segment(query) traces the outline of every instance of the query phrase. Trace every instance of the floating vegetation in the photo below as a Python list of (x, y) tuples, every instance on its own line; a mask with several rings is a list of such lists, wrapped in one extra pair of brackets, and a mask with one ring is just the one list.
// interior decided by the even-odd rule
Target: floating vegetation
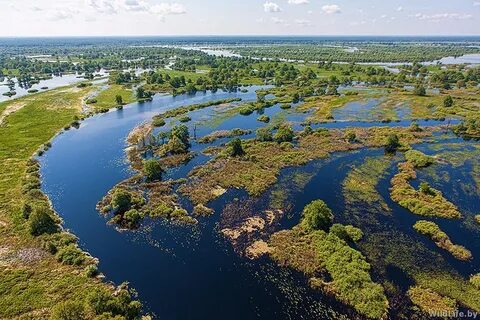
[(306, 215), (303, 221), (291, 230), (286, 230), (275, 233), (270, 239), (269, 244), (271, 248), (269, 251), (272, 259), (282, 266), (288, 266), (304, 273), (310, 278), (310, 285), (336, 297), (340, 301), (352, 307), (361, 314), (369, 318), (380, 319), (386, 316), (389, 304), (382, 287), (374, 282), (369, 274), (371, 267), (362, 254), (358, 251), (349, 246), (348, 242), (337, 235), (336, 229), (328, 231), (314, 228), (306, 228), (310, 223), (305, 221)]
[(380, 158), (368, 157), (361, 165), (353, 167), (351, 171), (348, 174), (342, 185), (345, 200), (348, 205), (352, 205), (358, 201), (371, 205), (378, 204), (384, 210), (390, 210), (382, 197), (378, 192), (376, 188), (380, 180), (385, 176), (387, 168), (391, 165), (391, 158), (387, 157), (378, 157)]
[(414, 160), (398, 164), (399, 173), (394, 176), (391, 181), (392, 186), (390, 190), (391, 198), (402, 206), (414, 213), (423, 216), (456, 219), (460, 218), (461, 214), (456, 206), (443, 197), (442, 193), (424, 184), (422, 190), (417, 190), (410, 185), (409, 181), (416, 178), (416, 163), (421, 164), (429, 163), (431, 161), (425, 156), (416, 152), (410, 154), (410, 158)]
[(245, 153), (244, 157), (230, 157), (227, 148), (217, 154), (215, 158), (204, 165), (195, 168), (189, 173), (190, 181), (179, 188), (180, 192), (186, 195), (195, 203), (207, 203), (217, 197), (211, 192), (219, 186), (226, 189), (231, 188), (244, 188), (252, 195), (259, 195), (275, 182), (280, 170), (288, 166), (296, 166), (303, 165), (312, 160), (328, 157), (332, 152), (343, 152), (355, 150), (365, 147), (381, 147), (385, 145), (385, 137), (392, 132), (396, 132), (401, 142), (405, 145), (422, 141), (422, 139), (431, 135), (430, 129), (419, 133), (409, 131), (408, 128), (358, 128), (354, 130), (358, 142), (350, 143), (344, 139), (345, 134), (344, 130), (332, 130), (320, 129), (313, 131), (309, 134), (297, 136), (296, 143), (284, 142), (280, 143), (267, 141), (247, 140), (242, 143)]
[(462, 246), (453, 244), (447, 234), (440, 229), (437, 224), (433, 222), (421, 220), (414, 224), (414, 229), (418, 232), (430, 238), (435, 242), (437, 246), (448, 251), (456, 258), (460, 260), (464, 261), (468, 260), (472, 258), (471, 252)]
[(457, 310), (456, 305), (456, 301), (453, 299), (439, 295), (438, 293), (428, 288), (424, 288), (420, 286), (413, 286), (408, 291), (408, 295), (412, 302), (417, 306), (424, 312), (428, 314), (453, 314)]
[(246, 130), (238, 128), (234, 128), (236, 129), (227, 130), (215, 131), (198, 139), (197, 140), (198, 143), (211, 143), (219, 139), (226, 138), (231, 138), (250, 134), (253, 132), (250, 130)]

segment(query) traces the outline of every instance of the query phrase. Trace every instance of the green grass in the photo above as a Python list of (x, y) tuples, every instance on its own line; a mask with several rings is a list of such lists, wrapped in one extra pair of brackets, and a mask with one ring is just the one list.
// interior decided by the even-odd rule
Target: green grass
[(92, 107), (97, 111), (104, 110), (116, 107), (116, 96), (119, 95), (122, 97), (124, 105), (132, 102), (137, 101), (132, 90), (125, 87), (125, 86), (113, 84), (106, 89), (100, 92), (95, 98), (98, 102), (88, 105)]
[(42, 319), (47, 317), (54, 305), (74, 297), (79, 298), (85, 297), (93, 288), (107, 285), (83, 275), (83, 267), (75, 267), (62, 264), (52, 255), (41, 249), (41, 240), (30, 235), (27, 222), (22, 216), (21, 209), (25, 198), (21, 190), (23, 177), (25, 173), (27, 161), (39, 147), (53, 138), (58, 131), (72, 122), (74, 116), (80, 115), (83, 97), (87, 95), (91, 88), (66, 87), (18, 99), (1, 104), (1, 109), (14, 104), (25, 105), (7, 117), (0, 131), (0, 246), (14, 256), (21, 250), (34, 250), (42, 253), (39, 258), (27, 263), (20, 259), (6, 260), (0, 255), (1, 268), (0, 275), (0, 318), (11, 318), (19, 316)]

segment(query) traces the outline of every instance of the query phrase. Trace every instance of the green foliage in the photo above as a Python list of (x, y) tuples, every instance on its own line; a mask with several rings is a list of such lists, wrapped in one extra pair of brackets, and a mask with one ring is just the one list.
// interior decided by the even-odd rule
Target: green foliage
[(290, 142), (293, 140), (294, 136), (294, 132), (291, 126), (287, 124), (282, 124), (277, 130), (273, 137), (274, 141), (279, 142), (277, 143), (286, 142)]
[(183, 123), (185, 123), (191, 121), (191, 118), (188, 116), (183, 116), (179, 118), (179, 121)]
[(87, 297), (87, 308), (97, 315), (109, 314), (112, 316), (123, 316), (128, 320), (132, 320), (138, 317), (141, 311), (141, 303), (137, 301), (133, 300), (137, 296), (136, 292), (128, 288), (126, 284), (122, 284), (117, 291), (115, 297), (107, 289), (97, 289), (91, 292)]
[(139, 211), (135, 209), (131, 209), (124, 213), (122, 223), (125, 226), (130, 229), (136, 228), (139, 224), (143, 217), (143, 216)]
[(469, 280), (472, 285), (479, 290), (480, 290), (480, 272), (479, 274), (473, 275), (469, 278), (471, 279)]
[(116, 95), (115, 97), (115, 101), (117, 105), (118, 106), (123, 105), (123, 99), (121, 95)]
[(161, 127), (165, 125), (166, 123), (164, 119), (159, 117), (154, 117), (152, 120), (152, 125), (155, 127)]
[(99, 271), (97, 265), (91, 264), (87, 266), (86, 265), (84, 272), (85, 276), (91, 278), (96, 277), (99, 273)]
[(359, 229), (350, 225), (337, 224), (333, 224), (330, 228), (330, 233), (335, 235), (341, 239), (348, 242), (356, 242), (360, 241), (363, 236), (363, 232)]
[(321, 230), (319, 229), (327, 230), (331, 226), (333, 219), (333, 214), (326, 204), (321, 200), (314, 200), (303, 209), (302, 218), (302, 225), (308, 230)]
[(266, 116), (267, 115), (264, 115), (260, 116), (256, 119), (261, 122), (268, 123), (270, 122), (270, 117)]
[(448, 96), (444, 99), (444, 107), (445, 107), (449, 108), (453, 106), (454, 102), (452, 97), (450, 95)]
[(182, 154), (187, 152), (188, 151), (188, 147), (178, 136), (174, 135), (172, 135), (167, 144), (167, 150), (172, 154)]
[(435, 196), (436, 194), (435, 190), (431, 188), (429, 184), (426, 182), (421, 182), (419, 188), (420, 192), (421, 192), (427, 195), (431, 196)]
[(390, 153), (394, 153), (400, 146), (398, 135), (394, 133), (388, 135), (385, 145), (385, 152)]
[(163, 169), (160, 161), (156, 159), (149, 159), (144, 161), (143, 166), (143, 172), (147, 180), (148, 181), (162, 180), (162, 174), (164, 173), (164, 169)]
[(435, 162), (434, 158), (430, 156), (428, 156), (421, 152), (416, 150), (408, 150), (405, 154), (405, 156), (406, 160), (413, 163), (416, 168), (420, 168), (427, 167)]
[(356, 135), (354, 131), (347, 131), (345, 134), (345, 140), (349, 142), (350, 143), (354, 143), (356, 140)]
[(58, 226), (54, 218), (52, 217), (53, 213), (50, 209), (42, 206), (38, 208), (30, 215), (29, 220), (29, 230), (32, 235), (37, 236), (44, 234), (50, 234), (58, 232)]
[(426, 313), (432, 313), (436, 312), (441, 313), (445, 313), (449, 312), (452, 313), (456, 310), (456, 304), (455, 300), (450, 298), (441, 296), (436, 292), (430, 289), (418, 286), (414, 286), (408, 290), (408, 295), (412, 302), (419, 307), (423, 311)]
[(82, 265), (85, 261), (86, 260), (85, 255), (82, 250), (80, 250), (76, 244), (71, 244), (69, 245), (64, 247), (59, 250), (56, 255), (58, 261), (68, 265), (73, 265), (78, 266)]
[(49, 320), (84, 320), (86, 316), (85, 308), (83, 304), (77, 301), (66, 301), (58, 304), (52, 309), (52, 313)]
[(243, 150), (242, 143), (241, 139), (237, 138), (234, 138), (229, 144), (230, 152), (230, 156), (234, 157), (241, 156), (245, 154), (245, 151)]
[(131, 207), (132, 203), (132, 194), (129, 192), (125, 190), (121, 189), (117, 189), (113, 194), (111, 204), (113, 209), (121, 213), (128, 211)]
[(266, 127), (263, 127), (256, 130), (256, 138), (257, 140), (262, 142), (273, 141), (273, 137), (271, 129), (270, 129)]
[(415, 95), (420, 96), (424, 96), (426, 95), (426, 91), (425, 87), (421, 84), (418, 84), (414, 87), (414, 91), (413, 91)]

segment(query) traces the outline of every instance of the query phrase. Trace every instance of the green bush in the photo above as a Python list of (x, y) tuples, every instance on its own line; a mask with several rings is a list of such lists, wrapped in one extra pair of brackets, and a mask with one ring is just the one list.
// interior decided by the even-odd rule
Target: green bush
[(387, 138), (385, 146), (385, 152), (390, 153), (394, 153), (400, 146), (399, 138), (398, 138), (397, 134), (390, 134)]
[(318, 229), (328, 230), (332, 223), (334, 217), (332, 212), (325, 203), (324, 201), (320, 200), (316, 200), (304, 207), (303, 214), (302, 225), (308, 230), (320, 230)]
[(82, 250), (78, 248), (75, 244), (71, 244), (69, 245), (64, 247), (60, 249), (59, 250), (56, 255), (58, 261), (68, 265), (73, 265), (77, 266), (82, 265), (85, 261), (85, 255)]
[(450, 95), (448, 96), (444, 99), (444, 107), (448, 107), (446, 108), (452, 107), (454, 103), (453, 99)]
[(86, 318), (86, 314), (85, 309), (83, 303), (75, 301), (66, 301), (60, 303), (53, 307), (51, 317), (50, 315), (50, 320), (83, 320)]
[(423, 153), (419, 151), (415, 150), (408, 150), (405, 154), (405, 156), (406, 160), (412, 162), (416, 168), (421, 168), (426, 167), (434, 163), (434, 158), (426, 155)]
[(136, 209), (132, 209), (125, 212), (125, 214), (123, 216), (124, 223), (127, 227), (132, 228), (133, 228), (137, 227), (140, 222), (142, 218), (142, 214), (137, 210)]
[(436, 195), (436, 192), (430, 187), (428, 183), (424, 182), (421, 182), (419, 188), (419, 190), (423, 193), (427, 195), (434, 196)]
[(93, 265), (87, 265), (89, 266), (85, 267), (84, 273), (86, 277), (91, 278), (96, 277), (99, 273), (98, 267), (97, 266), (92, 264)]
[(231, 157), (241, 156), (245, 154), (245, 152), (243, 149), (241, 139), (237, 138), (235, 138), (229, 142), (229, 153)]
[(278, 129), (273, 138), (275, 141), (279, 143), (284, 142), (290, 142), (293, 140), (294, 136), (294, 132), (290, 125), (286, 124), (282, 124)]
[(119, 189), (113, 193), (111, 204), (113, 209), (119, 212), (124, 212), (128, 211), (131, 207), (132, 203), (132, 197), (131, 193), (125, 190)]
[(256, 119), (261, 122), (268, 123), (270, 122), (270, 117), (266, 116), (267, 115), (264, 115), (260, 116)]
[(470, 283), (474, 286), (479, 290), (480, 290), (480, 272), (479, 274), (473, 275), (470, 277)]
[(256, 130), (256, 138), (257, 140), (262, 142), (273, 141), (273, 136), (271, 130), (268, 128), (260, 128)]
[(52, 216), (53, 212), (48, 208), (44, 207), (40, 207), (35, 210), (30, 216), (29, 221), (29, 230), (32, 235), (37, 236), (44, 234), (50, 234), (54, 233), (58, 231), (58, 226), (56, 222)]
[(143, 172), (147, 180), (150, 181), (161, 180), (162, 178), (162, 174), (164, 173), (164, 169), (162, 167), (161, 162), (155, 159), (149, 159), (144, 161), (143, 168)]
[(161, 127), (165, 125), (166, 123), (164, 119), (160, 117), (153, 117), (152, 124), (153, 126), (157, 127)]

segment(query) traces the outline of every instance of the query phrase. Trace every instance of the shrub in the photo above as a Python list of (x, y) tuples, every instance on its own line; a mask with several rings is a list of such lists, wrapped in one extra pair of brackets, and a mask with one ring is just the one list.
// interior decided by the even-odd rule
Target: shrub
[(356, 136), (355, 132), (351, 131), (347, 131), (345, 134), (345, 140), (349, 142), (350, 143), (352, 143), (356, 141)]
[(475, 218), (476, 222), (480, 224), (480, 214), (478, 215), (476, 215)]
[(98, 267), (97, 266), (92, 264), (93, 265), (89, 265), (84, 269), (84, 273), (86, 277), (91, 278), (96, 277), (99, 273)]
[(273, 141), (273, 136), (271, 130), (268, 128), (260, 128), (256, 130), (256, 139), (259, 141), (265, 142), (269, 141)]
[(294, 136), (294, 132), (292, 128), (287, 124), (282, 124), (278, 129), (273, 138), (275, 141), (279, 143), (284, 142), (290, 142), (293, 140)]
[(413, 163), (416, 168), (421, 168), (426, 167), (434, 163), (434, 158), (426, 155), (423, 153), (419, 151), (415, 150), (408, 150), (405, 154), (405, 156), (406, 160)]
[(166, 123), (164, 119), (160, 117), (153, 117), (152, 124), (153, 126), (157, 127), (161, 127), (165, 125)]
[(87, 297), (87, 304), (89, 309), (96, 315), (111, 314), (110, 319), (116, 316), (122, 316), (129, 320), (136, 319), (140, 314), (142, 306), (140, 302), (133, 300), (136, 296), (136, 292), (128, 288), (126, 284), (122, 284), (116, 291), (116, 295), (112, 295), (107, 289), (99, 288), (92, 290)]
[(172, 154), (182, 154), (187, 152), (188, 151), (188, 147), (180, 138), (176, 136), (172, 136), (169, 140), (167, 144), (167, 150)]
[(51, 316), (50, 317), (51, 320), (85, 320), (85, 310), (84, 306), (81, 302), (73, 301), (66, 301), (60, 303), (53, 307)]
[(418, 124), (419, 123), (413, 122), (412, 123), (410, 126), (410, 131), (415, 132), (421, 132), (423, 131)]
[(22, 215), (24, 219), (29, 219), (30, 215), (32, 212), (32, 208), (30, 204), (24, 202), (22, 210)]
[(423, 193), (427, 195), (434, 196), (436, 195), (436, 192), (430, 187), (428, 183), (424, 182), (421, 182), (419, 188), (419, 190)]
[(268, 123), (270, 122), (270, 117), (266, 116), (267, 115), (263, 115), (257, 118), (257, 120), (261, 122)]
[(180, 118), (179, 117), (179, 121), (183, 123), (185, 123), (191, 121), (191, 118), (188, 116), (184, 116)]
[(164, 171), (161, 165), (160, 161), (159, 161), (155, 159), (149, 159), (144, 161), (143, 170), (143, 172), (147, 180), (150, 181), (161, 180)]
[(454, 103), (453, 99), (450, 95), (448, 96), (444, 99), (444, 107), (448, 107), (446, 108), (452, 107)]
[(420, 96), (424, 96), (426, 95), (426, 91), (425, 87), (421, 84), (417, 84), (414, 89), (414, 94)]
[(56, 255), (58, 261), (68, 265), (74, 265), (78, 266), (84, 263), (85, 261), (85, 255), (75, 244), (71, 244), (69, 245), (64, 247), (59, 250)]
[(229, 152), (231, 157), (241, 156), (245, 154), (245, 152), (243, 149), (241, 139), (237, 138), (236, 138), (229, 142)]
[(474, 286), (479, 290), (480, 290), (480, 272), (479, 274), (473, 275), (470, 277), (470, 283)]
[(360, 241), (363, 236), (363, 232), (361, 230), (350, 225), (334, 224), (330, 227), (331, 228), (329, 232), (335, 235), (341, 239), (346, 241), (349, 242), (356, 242)]
[(308, 230), (317, 230), (321, 229), (326, 230), (331, 226), (333, 219), (333, 214), (324, 201), (320, 200), (316, 200), (304, 207), (303, 214), (302, 225)]
[(291, 104), (287, 103), (284, 103), (280, 105), (280, 108), (283, 109), (289, 109), (291, 108)]
[(140, 222), (142, 218), (142, 214), (137, 210), (136, 209), (132, 209), (125, 212), (125, 214), (123, 216), (123, 221), (126, 226), (130, 228), (134, 228), (137, 227)]
[(120, 212), (125, 212), (129, 210), (131, 206), (132, 202), (132, 197), (131, 193), (125, 190), (119, 189), (113, 193), (111, 204), (113, 209)]
[(393, 134), (395, 133), (388, 135), (387, 140), (385, 146), (385, 151), (388, 153), (394, 153), (400, 146), (399, 138), (398, 138), (397, 134)]
[(354, 227), (350, 225), (346, 225), (348, 226), (345, 226), (345, 230), (349, 237), (351, 241), (356, 242), (360, 241), (363, 237), (363, 233), (361, 229)]
[(32, 235), (37, 236), (44, 234), (50, 234), (54, 233), (58, 231), (58, 227), (56, 222), (52, 216), (51, 210), (45, 207), (40, 207), (35, 210), (30, 216), (29, 221), (29, 230)]

